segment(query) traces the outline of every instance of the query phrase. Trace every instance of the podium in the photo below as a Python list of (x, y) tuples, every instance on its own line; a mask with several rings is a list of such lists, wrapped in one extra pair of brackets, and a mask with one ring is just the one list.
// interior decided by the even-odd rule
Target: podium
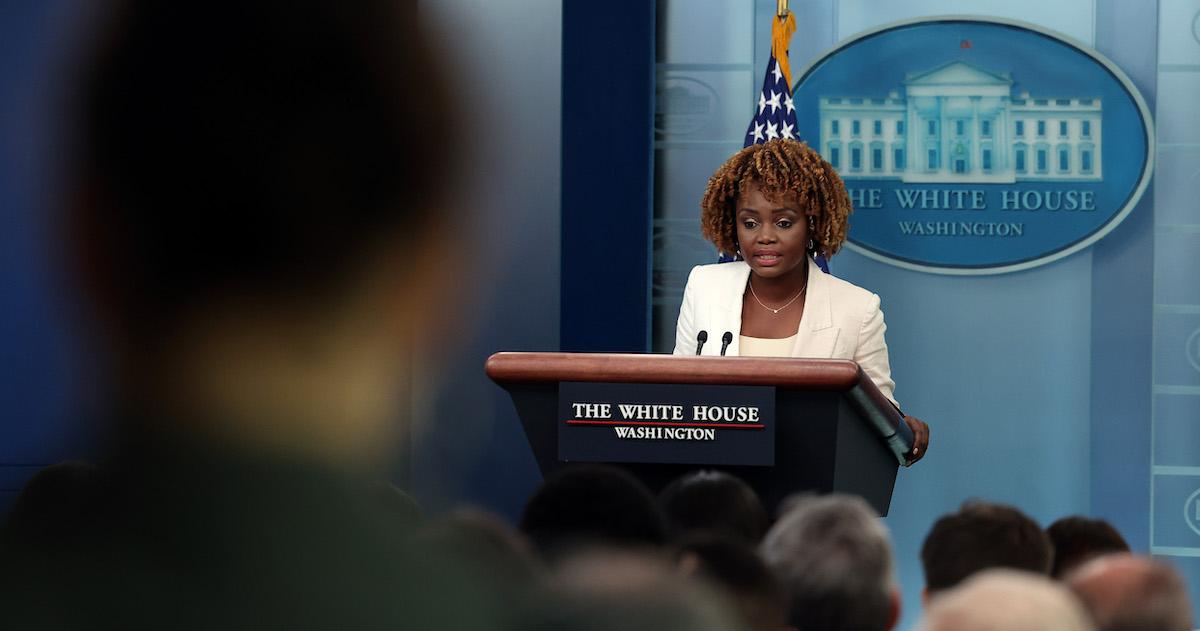
[[(773, 465), (723, 464), (702, 461), (662, 462), (668, 450), (680, 450), (678, 441), (628, 441), (632, 454), (610, 459), (585, 458), (573, 461), (604, 462), (625, 468), (656, 492), (681, 474), (700, 469), (720, 469), (741, 477), (757, 491), (767, 510), (773, 514), (782, 500), (797, 492), (846, 493), (862, 496), (881, 515), (887, 515), (899, 465), (905, 464), (914, 438), (898, 410), (852, 360), (681, 356), (654, 354), (547, 353), (503, 352), (492, 355), (486, 362), (487, 375), (510, 394), (543, 477), (571, 463), (560, 457), (560, 432), (594, 432), (595, 440), (609, 441), (609, 427), (577, 427), (570, 424), (640, 425), (636, 422), (566, 421), (559, 399), (561, 384), (596, 384), (603, 387), (632, 387), (668, 402), (684, 387), (695, 393), (716, 395), (741, 388), (772, 398)], [(734, 441), (754, 432), (730, 431), (721, 435), (738, 434)], [(704, 423), (648, 423), (697, 427)], [(714, 442), (707, 449), (721, 448)]]

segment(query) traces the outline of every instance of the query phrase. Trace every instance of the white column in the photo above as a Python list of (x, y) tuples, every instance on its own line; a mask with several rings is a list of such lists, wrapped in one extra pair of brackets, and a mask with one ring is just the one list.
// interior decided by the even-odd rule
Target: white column
[(971, 162), (968, 172), (972, 174), (977, 174), (982, 173), (982, 153), (980, 145), (980, 125), (979, 106), (981, 97), (977, 96), (970, 97), (972, 105), (972, 123), (971, 146), (967, 154)]

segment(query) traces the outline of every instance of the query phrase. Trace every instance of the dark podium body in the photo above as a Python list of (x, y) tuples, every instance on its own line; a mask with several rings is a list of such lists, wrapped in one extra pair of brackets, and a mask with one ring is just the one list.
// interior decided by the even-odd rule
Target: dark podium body
[(774, 513), (784, 497), (800, 492), (859, 494), (882, 515), (887, 514), (899, 465), (912, 444), (912, 437), (900, 414), (853, 361), (734, 357), (687, 357), (666, 355), (557, 353), (498, 353), (487, 360), (487, 374), (510, 393), (543, 477), (569, 464), (558, 459), (559, 382), (734, 385), (774, 386), (775, 390), (775, 466), (746, 466), (612, 462), (634, 474), (656, 492), (682, 473), (715, 467), (741, 477), (757, 491), (768, 511)]

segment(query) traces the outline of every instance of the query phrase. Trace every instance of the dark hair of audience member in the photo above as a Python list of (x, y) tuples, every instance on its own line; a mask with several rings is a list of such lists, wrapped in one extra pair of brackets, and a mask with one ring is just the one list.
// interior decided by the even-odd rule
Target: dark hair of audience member
[(952, 587), (980, 570), (991, 568), (1010, 568), (1048, 575), (1052, 556), (1049, 538), (1038, 524), (1013, 506), (970, 500), (957, 511), (943, 516), (937, 520), (924, 540), (921, 551), (921, 560), (924, 570), (927, 591), (931, 593)]
[(427, 523), (415, 533), (414, 540), (420, 544), (428, 545), (458, 561), (494, 591), (512, 595), (521, 595), (533, 588), (542, 577), (543, 567), (535, 556), (528, 541), (499, 517), (478, 509), (462, 508)]
[(749, 630), (777, 631), (786, 627), (789, 603), (781, 583), (753, 548), (737, 538), (707, 533), (701, 533), (684, 538), (676, 544), (676, 560), (685, 575), (700, 577), (727, 593)]
[(643, 484), (626, 471), (612, 466), (600, 465), (575, 465), (549, 476), (528, 501), (521, 516), (519, 528), (541, 553), (552, 558), (576, 546), (600, 544), (614, 546), (660, 546), (667, 540), (664, 518), (653, 496)]
[(659, 495), (659, 501), (667, 518), (672, 537), (680, 537), (694, 531), (709, 531), (735, 537), (756, 546), (768, 529), (768, 518), (759, 498), (752, 488), (738, 477), (719, 471), (698, 471), (683, 475), (670, 483)]
[(299, 306), (337, 297), (343, 279), (371, 262), (388, 240), (411, 233), (424, 204), (440, 193), (448, 174), (450, 98), (417, 19), (417, 3), (376, 0), (351, 3), (270, 0), (255, 2), (181, 0), (161, 3), (117, 2), (90, 58), (77, 101), (81, 108), (75, 175), (86, 189), (88, 204), (78, 204), (72, 232), (83, 235), (84, 264), (92, 265), (117, 325), (145, 340), (170, 333), (179, 316), (216, 299), (247, 293)]
[(1056, 521), (1045, 529), (1054, 551), (1053, 561), (1050, 574), (1054, 578), (1061, 578), (1075, 568), (1091, 559), (1105, 554), (1119, 552), (1127, 552), (1131, 549), (1119, 532), (1107, 521), (1080, 516), (1067, 516)]

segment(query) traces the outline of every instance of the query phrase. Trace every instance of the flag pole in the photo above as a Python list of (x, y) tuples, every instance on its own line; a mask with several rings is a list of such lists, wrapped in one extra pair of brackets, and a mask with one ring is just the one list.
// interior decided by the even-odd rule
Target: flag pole
[(790, 12), (788, 8), (788, 0), (777, 0), (777, 19), (772, 22), (772, 54), (775, 58), (780, 70), (783, 74), (790, 93), (792, 80), (791, 76), (788, 50), (791, 38), (796, 29), (796, 19)]

